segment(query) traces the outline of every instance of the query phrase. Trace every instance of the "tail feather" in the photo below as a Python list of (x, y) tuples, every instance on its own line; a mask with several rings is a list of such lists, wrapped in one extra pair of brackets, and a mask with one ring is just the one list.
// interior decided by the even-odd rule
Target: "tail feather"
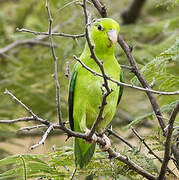
[(79, 138), (75, 138), (74, 142), (74, 146), (75, 160), (76, 166), (79, 165), (81, 169), (82, 168), (85, 167), (90, 161), (94, 153), (95, 149), (96, 143), (88, 144), (85, 142), (85, 140)]

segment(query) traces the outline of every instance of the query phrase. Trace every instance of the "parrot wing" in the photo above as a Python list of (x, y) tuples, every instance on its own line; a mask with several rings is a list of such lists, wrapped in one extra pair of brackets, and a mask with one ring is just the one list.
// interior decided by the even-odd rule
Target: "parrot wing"
[[(74, 138), (74, 147), (75, 161), (76, 165), (79, 165), (81, 169), (82, 168), (88, 164), (94, 153), (95, 149), (96, 143), (88, 144), (85, 140), (78, 138)], [(69, 88), (69, 96), (68, 100), (69, 110), (69, 120), (70, 126), (73, 131), (75, 131), (74, 124), (73, 112), (74, 98), (74, 93), (76, 81), (77, 76), (78, 72), (78, 62), (74, 67), (72, 73)]]
[(74, 125), (73, 114), (73, 110), (74, 94), (74, 90), (77, 74), (77, 70), (78, 64), (75, 64), (74, 68), (73, 69), (70, 82), (69, 89), (68, 105), (69, 107), (69, 121), (71, 129), (72, 130), (74, 130)]

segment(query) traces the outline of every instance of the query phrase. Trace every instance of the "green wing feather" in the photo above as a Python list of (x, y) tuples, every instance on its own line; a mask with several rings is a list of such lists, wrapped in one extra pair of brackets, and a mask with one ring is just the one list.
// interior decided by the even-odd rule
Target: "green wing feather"
[(74, 130), (74, 125), (73, 114), (73, 110), (74, 90), (76, 79), (77, 74), (77, 70), (78, 64), (75, 64), (74, 68), (73, 69), (70, 82), (69, 89), (68, 106), (69, 104), (69, 121), (71, 129)]
[[(95, 149), (96, 143), (88, 144), (85, 140), (78, 138), (74, 138), (74, 148), (75, 160), (76, 166), (79, 165), (81, 169), (82, 168), (88, 164), (94, 153)], [(77, 72), (78, 66), (78, 62), (74, 67), (72, 72), (69, 89), (69, 96), (68, 100), (69, 110), (69, 120), (71, 129), (75, 131), (74, 125), (73, 112), (74, 93), (74, 92), (76, 80), (77, 74), (78, 76), (78, 70)]]

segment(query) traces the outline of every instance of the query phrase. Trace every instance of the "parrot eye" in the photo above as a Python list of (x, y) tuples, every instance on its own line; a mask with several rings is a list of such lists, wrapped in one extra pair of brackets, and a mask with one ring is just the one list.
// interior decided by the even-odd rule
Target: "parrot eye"
[(103, 27), (101, 25), (97, 25), (99, 26), (97, 27), (99, 31), (103, 31)]

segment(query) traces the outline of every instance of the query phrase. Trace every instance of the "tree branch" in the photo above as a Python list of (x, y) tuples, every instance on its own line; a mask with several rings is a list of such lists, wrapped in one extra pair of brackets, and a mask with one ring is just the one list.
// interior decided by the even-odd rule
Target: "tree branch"
[[(50, 43), (43, 41), (41, 40), (43, 40), (47, 37), (49, 36), (46, 35), (40, 35), (38, 36), (34, 39), (29, 39), (18, 41), (16, 41), (12, 43), (1, 49), (0, 50), (0, 55), (5, 56), (6, 58), (5, 53), (7, 53), (11, 50), (21, 45), (35, 45), (50, 46)], [(60, 24), (56, 26), (52, 29), (52, 33), (54, 33), (60, 29), (62, 27), (74, 21), (74, 20), (77, 16), (77, 14), (75, 10), (74, 13), (70, 19), (65, 22)], [(55, 47), (58, 47), (56, 46), (58, 45), (54, 44)]]
[[(140, 91), (150, 92), (155, 94), (164, 95), (178, 95), (179, 93), (179, 91), (171, 92), (166, 92), (154, 90), (146, 88), (139, 87), (132, 84), (129, 84), (118, 81), (110, 77), (106, 74), (106, 78), (105, 76), (106, 79), (111, 81), (117, 84), (118, 85), (124, 86), (130, 88), (136, 89)], [(103, 75), (99, 73), (94, 71), (87, 66), (78, 58), (74, 55), (74, 57), (73, 55), (74, 59), (78, 61), (82, 66), (82, 67), (86, 69), (94, 75), (97, 76), (103, 77)], [(161, 115), (160, 117), (162, 118)]]
[[(47, 126), (43, 124), (42, 125), (40, 124), (38, 125), (25, 127), (20, 128), (18, 131), (26, 131), (24, 130), (29, 131), (33, 129), (45, 128)], [(0, 120), (0, 122), (1, 122), (1, 121)]]
[[(155, 158), (159, 160), (159, 162), (163, 163), (163, 160), (153, 152), (151, 148), (149, 147), (145, 141), (145, 139), (141, 137), (133, 127), (131, 127), (132, 132), (134, 133), (137, 138), (141, 141), (148, 150), (148, 153), (153, 155)], [(177, 176), (171, 171), (173, 170), (171, 170), (167, 167), (168, 172), (169, 172), (175, 176), (176, 178)]]
[(113, 128), (108, 128), (107, 131), (109, 134), (109, 135), (113, 135), (115, 137), (119, 139), (128, 146), (132, 149), (135, 148), (134, 146), (127, 141), (122, 137), (120, 136), (111, 129)]
[(165, 145), (165, 149), (163, 161), (159, 175), (157, 179), (159, 180), (163, 180), (165, 176), (166, 171), (168, 163), (170, 159), (171, 143), (172, 134), (173, 130), (173, 125), (178, 112), (179, 112), (179, 102), (174, 109), (171, 115), (170, 119), (168, 123), (169, 126), (168, 127), (166, 139)]
[(59, 125), (62, 125), (63, 127), (62, 118), (61, 112), (60, 101), (60, 85), (58, 80), (58, 76), (57, 71), (58, 73), (57, 62), (57, 58), (55, 53), (53, 40), (52, 35), (52, 24), (53, 20), (51, 16), (51, 13), (49, 7), (49, 0), (46, 0), (46, 7), (48, 15), (49, 21), (49, 27), (48, 31), (50, 43), (51, 45), (51, 49), (54, 62), (54, 74), (53, 76), (55, 81), (56, 89), (56, 97), (57, 109), (58, 113)]
[[(133, 69), (134, 74), (135, 74), (140, 82), (144, 88), (152, 90), (151, 89), (151, 88), (147, 82), (144, 78), (138, 67), (138, 66), (133, 56), (132, 55), (131, 50), (124, 40), (123, 40), (121, 36), (119, 34), (118, 38), (118, 42), (124, 51)], [(162, 117), (163, 117), (158, 104), (155, 97), (151, 92), (147, 91), (146, 92), (146, 93), (151, 103), (153, 109), (160, 125), (163, 132), (163, 135), (166, 136), (166, 134), (165, 130), (164, 130), (166, 126), (165, 122), (164, 122)]]
[[(4, 93), (9, 95), (10, 96), (20, 105), (30, 114), (31, 114), (34, 119), (35, 120), (39, 122), (48, 126), (49, 125), (51, 124), (46, 120), (44, 120), (36, 115), (36, 114), (23, 103), (15, 96), (10, 92), (6, 89)], [(27, 117), (25, 120), (28, 119)], [(22, 117), (21, 120), (22, 122)]]
[(113, 150), (111, 147), (107, 152), (109, 153), (110, 157), (116, 158), (117, 159), (128, 165), (128, 167), (134, 170), (144, 177), (145, 177), (150, 180), (156, 180), (156, 177), (149, 173), (139, 166), (129, 159), (128, 157), (121, 155)]
[(107, 17), (107, 14), (106, 7), (99, 2), (99, 0), (91, 0), (93, 4), (96, 8), (100, 14), (103, 18)]
[[(22, 45), (40, 45), (49, 47), (50, 45), (50, 43), (43, 41), (31, 39), (26, 39), (28, 40), (18, 40), (12, 43), (1, 49), (0, 50), (0, 56), (2, 53), (2, 55), (10, 51), (10, 50)], [(54, 46), (57, 47), (56, 43)]]
[[(21, 29), (17, 28), (15, 29), (19, 32), (22, 32), (31, 33), (35, 35), (49, 35), (49, 32), (40, 32), (27, 29), (23, 28)], [(55, 33), (51, 33), (51, 35), (56, 36), (69, 37), (74, 38), (78, 38), (86, 36), (85, 35), (85, 33), (77, 35), (68, 34), (64, 33), (57, 33), (53, 32)]]
[(46, 131), (42, 137), (41, 141), (40, 141), (36, 144), (30, 147), (31, 151), (32, 150), (37, 147), (43, 144), (44, 144), (45, 141), (49, 133), (53, 130), (54, 126), (54, 124), (51, 124)]
[(11, 120), (0, 120), (0, 125), (2, 123), (11, 124), (21, 122), (27, 122), (32, 121), (36, 121), (36, 119), (32, 116), (30, 117), (25, 117)]

